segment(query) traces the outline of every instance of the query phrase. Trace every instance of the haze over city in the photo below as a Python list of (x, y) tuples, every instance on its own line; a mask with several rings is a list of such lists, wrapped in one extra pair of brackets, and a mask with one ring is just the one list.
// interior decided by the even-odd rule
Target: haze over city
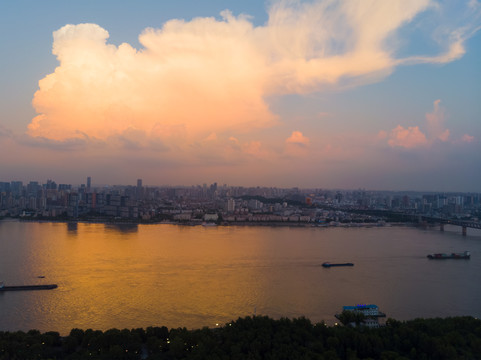
[(59, 183), (75, 183), (89, 175), (102, 184), (134, 184), (139, 177), (146, 185), (216, 183), (247, 186), (362, 188), (385, 190), (481, 191), (481, 124), (481, 3), (475, 0), (463, 1), (217, 1), (199, 2), (190, 0), (181, 2), (75, 1), (1, 1), (0, 6), (0, 39), (2, 46), (0, 96), (0, 181), (56, 178)]

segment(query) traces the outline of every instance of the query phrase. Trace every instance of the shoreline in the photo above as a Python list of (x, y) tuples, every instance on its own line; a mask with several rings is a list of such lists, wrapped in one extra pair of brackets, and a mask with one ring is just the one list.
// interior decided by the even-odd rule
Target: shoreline
[(214, 223), (196, 222), (159, 221), (157, 222), (150, 221), (146, 222), (142, 221), (132, 221), (100, 220), (95, 220), (51, 219), (35, 219), (15, 218), (10, 217), (1, 219), (0, 222), (16, 221), (21, 222), (54, 223), (79, 224), (77, 223), (90, 224), (119, 225), (170, 225), (187, 226), (220, 227), (243, 226), (276, 227), (301, 227), (324, 228), (374, 228), (397, 227), (416, 227), (423, 226), (410, 222), (386, 222), (380, 223), (376, 222), (370, 223), (347, 223), (325, 224), (318, 224), (310, 222), (260, 222), (250, 222), (246, 221), (240, 222), (223, 222), (219, 224)]
[[(91, 328), (81, 329), (77, 327), (72, 328), (71, 330), (77, 330), (86, 331), (88, 330), (106, 332), (113, 330), (122, 330), (156, 328), (166, 328), (172, 331), (181, 328), (191, 332), (196, 331), (200, 331), (204, 329), (217, 330), (230, 326), (238, 320), (249, 319), (269, 319), (275, 322), (281, 322), (286, 319), (292, 321), (299, 319), (304, 319), (308, 321), (314, 326), (321, 325), (327, 328), (346, 328), (357, 329), (349, 325), (343, 325), (336, 316), (340, 314), (336, 314), (332, 315), (335, 320), (329, 322), (325, 320), (313, 321), (308, 317), (303, 316), (295, 317), (274, 317), (264, 314), (258, 314), (256, 315), (252, 315), (240, 316), (236, 319), (232, 319), (225, 323), (219, 323), (214, 326), (205, 326), (188, 328), (184, 326), (170, 327), (160, 324), (156, 325), (152, 324), (144, 327), (131, 327), (127, 328), (115, 327), (102, 329), (100, 328), (93, 329)], [(477, 321), (481, 321), (480, 319), (472, 315), (436, 316), (432, 317), (416, 317), (400, 320), (383, 314), (384, 322), (393, 321), (400, 323), (408, 323), (418, 321), (431, 321), (435, 320), (448, 321), (452, 319), (457, 319), (468, 318)], [(48, 330), (42, 331), (35, 328), (27, 329), (4, 330), (0, 329), (0, 333), (9, 333), (35, 331), (39, 331), (43, 333), (57, 332), (57, 330)], [(385, 323), (382, 326), (368, 329), (373, 330), (387, 327)], [(59, 335), (66, 338), (69, 335), (65, 333), (65, 335)], [(363, 327), (365, 330), (369, 327)]]
[(184, 328), (168, 328), (164, 326), (153, 326), (145, 328), (131, 328), (100, 330), (72, 328), (68, 334), (63, 335), (55, 331), (42, 332), (35, 330), (10, 332), (1, 331), (0, 335), (2, 358), (9, 359), (23, 358), (58, 359), (138, 359), (143, 360), (166, 359), (282, 359), (345, 359), (349, 358), (364, 359), (408, 359), (423, 358), (427, 359), (462, 358), (479, 359), (479, 329), (481, 321), (471, 316), (444, 318), (419, 318), (403, 322), (395, 319), (388, 319), (385, 326), (372, 328), (356, 324), (328, 326), (324, 323), (313, 323), (309, 318), (283, 318), (276, 320), (267, 316), (249, 316), (234, 320), (214, 328), (190, 329)]

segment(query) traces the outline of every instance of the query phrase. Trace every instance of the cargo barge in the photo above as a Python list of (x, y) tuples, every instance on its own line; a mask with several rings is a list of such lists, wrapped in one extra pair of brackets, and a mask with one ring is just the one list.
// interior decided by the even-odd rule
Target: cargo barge
[(453, 253), (449, 254), (443, 253), (439, 253), (431, 254), (427, 255), (427, 258), (432, 259), (470, 259), (470, 252), (468, 251), (466, 251), (462, 253)]
[(333, 263), (325, 262), (321, 265), (326, 268), (342, 266), (354, 266), (354, 264), (352, 263)]
[(0, 292), (5, 291), (17, 291), (38, 290), (49, 290), (54, 289), (58, 287), (57, 284), (36, 285), (28, 285), (10, 286), (6, 286), (2, 283), (0, 283)]

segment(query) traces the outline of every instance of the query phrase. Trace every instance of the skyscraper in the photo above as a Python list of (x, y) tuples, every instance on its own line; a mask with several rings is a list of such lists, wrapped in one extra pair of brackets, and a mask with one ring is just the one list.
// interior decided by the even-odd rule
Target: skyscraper
[(91, 177), (87, 177), (87, 192), (90, 192), (91, 186)]

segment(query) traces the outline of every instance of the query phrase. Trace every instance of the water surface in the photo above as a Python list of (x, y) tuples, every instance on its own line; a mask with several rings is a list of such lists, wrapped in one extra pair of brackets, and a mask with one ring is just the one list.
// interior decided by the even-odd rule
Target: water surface
[[(345, 305), (375, 303), (389, 316), (402, 320), (423, 317), (467, 315), (481, 317), (479, 275), (481, 271), (481, 235), (468, 228), (468, 236), (462, 237), (460, 228), (446, 227), (446, 231), (405, 227), (362, 228), (216, 227), (161, 225), (124, 225), (45, 223), (2, 221), (0, 225), (0, 279), (11, 285), (53, 283), (60, 285), (56, 290), (0, 293), (0, 330), (25, 330), (58, 331), (64, 335), (74, 327), (100, 329), (157, 326), (197, 328), (219, 324), (248, 315), (268, 315), (275, 318), (307, 316), (314, 322), (325, 320), (329, 324), (335, 321), (333, 315)], [(433, 252), (459, 252), (471, 250), (471, 260), (427, 260), (426, 255)], [(356, 263), (354, 267), (325, 269), (321, 265), (323, 261)]]

